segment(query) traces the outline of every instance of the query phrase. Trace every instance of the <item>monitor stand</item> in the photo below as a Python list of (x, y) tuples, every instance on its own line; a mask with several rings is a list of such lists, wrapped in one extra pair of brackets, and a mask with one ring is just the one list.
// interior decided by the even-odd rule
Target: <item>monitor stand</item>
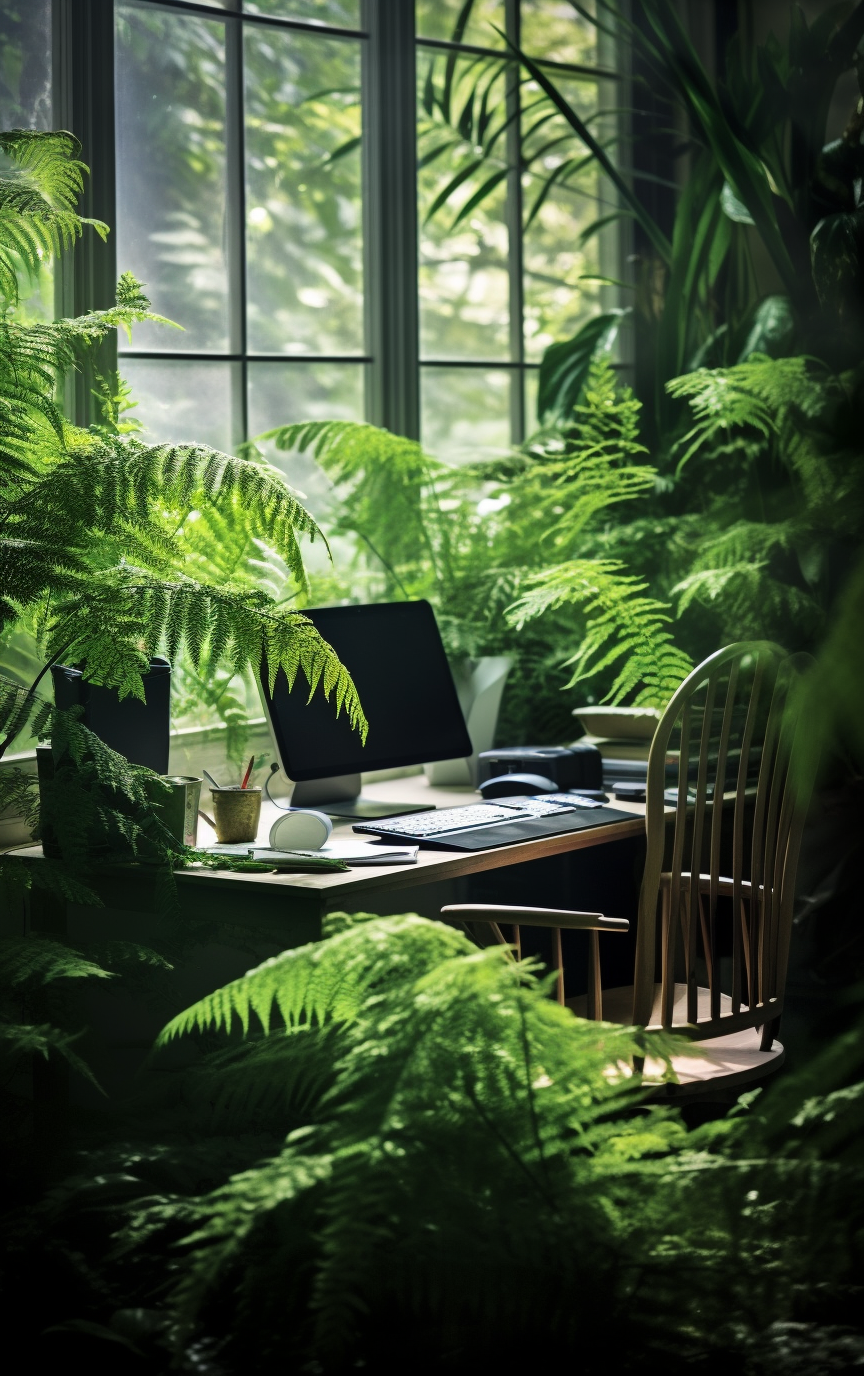
[(290, 806), (314, 808), (336, 818), (372, 820), (435, 809), (433, 803), (404, 803), (379, 801), (360, 796), (361, 776), (357, 773), (295, 783)]

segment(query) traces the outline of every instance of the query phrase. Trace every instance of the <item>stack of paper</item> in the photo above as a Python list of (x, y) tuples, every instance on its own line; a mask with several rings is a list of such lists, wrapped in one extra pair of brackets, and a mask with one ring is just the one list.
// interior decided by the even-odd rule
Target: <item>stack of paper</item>
[(259, 862), (287, 869), (335, 869), (335, 863), (351, 866), (384, 866), (417, 863), (418, 845), (383, 846), (373, 842), (365, 843), (357, 839), (332, 838), (318, 850), (279, 850), (262, 845), (247, 843), (214, 845), (207, 848), (211, 853), (253, 859)]

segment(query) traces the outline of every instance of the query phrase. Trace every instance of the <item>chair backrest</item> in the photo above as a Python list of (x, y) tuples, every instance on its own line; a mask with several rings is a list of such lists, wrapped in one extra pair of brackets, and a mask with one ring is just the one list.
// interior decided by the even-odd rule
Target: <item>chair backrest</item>
[[(763, 1027), (763, 1041), (782, 1010), (798, 855), (807, 801), (797, 779), (789, 775), (795, 727), (786, 702), (803, 657), (791, 658), (769, 641), (734, 644), (709, 657), (688, 677), (670, 701), (658, 725), (649, 757), (646, 812), (647, 854), (639, 907), (633, 1014), (633, 1023), (696, 1027), (696, 1037), (717, 1036), (749, 1027)], [(719, 942), (731, 926), (731, 979), (725, 995), (721, 993)], [(708, 998), (700, 1009), (699, 986), (707, 982)], [(660, 985), (659, 1016), (655, 999)], [(674, 819), (667, 811), (674, 801)]]

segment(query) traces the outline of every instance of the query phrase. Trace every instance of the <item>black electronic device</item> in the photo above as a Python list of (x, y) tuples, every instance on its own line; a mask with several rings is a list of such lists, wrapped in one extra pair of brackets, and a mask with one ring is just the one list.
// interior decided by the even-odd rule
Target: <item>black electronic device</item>
[(618, 780), (609, 785), (617, 799), (634, 802), (638, 801), (643, 803), (646, 799), (646, 782)]
[(261, 673), (262, 694), (282, 770), (296, 783), (291, 804), (300, 807), (315, 807), (337, 816), (367, 818), (432, 810), (433, 804), (382, 803), (359, 798), (361, 772), (410, 766), (471, 755), (472, 747), (432, 607), (425, 601), (304, 609), (304, 613), (334, 650), (353, 677), (370, 729), (365, 747), (343, 713), (337, 718), (333, 699), (327, 702), (320, 684), (309, 703), (301, 680), (291, 693), (283, 673), (279, 673), (271, 696), (265, 664)]
[(556, 793), (551, 795), (530, 797), (513, 797), (456, 808), (443, 809), (419, 816), (392, 817), (386, 821), (361, 823), (353, 828), (357, 832), (377, 835), (387, 840), (405, 840), (429, 847), (461, 851), (479, 851), (632, 819), (635, 815), (604, 806), (596, 801), (573, 795)]
[(81, 720), (100, 740), (134, 764), (142, 765), (160, 774), (167, 774), (169, 765), (171, 666), (165, 658), (152, 658), (149, 670), (142, 674), (145, 700), (129, 695), (121, 699), (116, 689), (90, 683), (79, 668), (55, 664), (52, 668), (55, 704), (62, 711), (76, 706), (83, 709)]
[(586, 788), (603, 789), (603, 769), (601, 756), (596, 747), (588, 743), (579, 742), (572, 746), (530, 746), (498, 748), (482, 752), (479, 757), (481, 781), (509, 773), (533, 773), (552, 780), (556, 788), (568, 790)]
[(479, 790), (485, 801), (501, 797), (524, 795), (528, 796), (554, 792), (556, 787), (555, 782), (538, 774), (526, 773), (512, 773), (497, 776), (480, 783)]

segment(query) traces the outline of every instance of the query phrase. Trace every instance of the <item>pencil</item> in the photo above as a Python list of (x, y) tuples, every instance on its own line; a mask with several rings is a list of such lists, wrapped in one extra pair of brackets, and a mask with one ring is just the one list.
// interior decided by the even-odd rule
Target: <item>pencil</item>
[(241, 789), (246, 789), (253, 767), (255, 758), (253, 754), (249, 761), (241, 783)]

